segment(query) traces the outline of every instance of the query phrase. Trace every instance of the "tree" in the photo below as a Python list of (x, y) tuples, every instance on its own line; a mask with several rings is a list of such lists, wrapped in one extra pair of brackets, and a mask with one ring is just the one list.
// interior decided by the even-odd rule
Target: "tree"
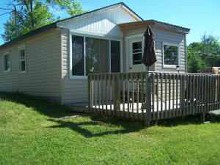
[(22, 33), (22, 28), (21, 24), (22, 24), (20, 17), (19, 18), (17, 14), (19, 13), (13, 12), (10, 16), (9, 20), (4, 24), (4, 28), (5, 30), (3, 35), (2, 36), (3, 38), (6, 42), (12, 40), (17, 37), (21, 35)]
[(198, 54), (188, 51), (189, 56), (188, 57), (188, 71), (192, 73), (196, 73), (202, 70), (207, 67), (205, 63), (199, 55), (198, 57)]
[(26, 33), (41, 27), (50, 23), (56, 20), (55, 16), (49, 11), (50, 7), (54, 7), (55, 6), (60, 8), (64, 10), (70, 15), (80, 14), (83, 12), (80, 3), (76, 1), (68, 0), (13, 0), (12, 4), (10, 4), (14, 7), (13, 12), (11, 12), (9, 20), (4, 24), (4, 28), (5, 30), (3, 36), (2, 34), (3, 39), (7, 42), (20, 36)]
[(217, 38), (210, 36), (204, 35), (201, 40), (201, 42), (195, 42), (190, 44), (187, 49), (188, 53), (188, 71), (191, 72), (199, 72), (199, 71), (204, 69), (207, 67), (211, 67), (215, 66), (220, 67), (220, 44)]
[(65, 10), (68, 14), (72, 16), (76, 15), (81, 14), (85, 11), (83, 11), (81, 5), (78, 1), (74, 0), (46, 0), (46, 2), (52, 5), (54, 5), (60, 7), (60, 8)]

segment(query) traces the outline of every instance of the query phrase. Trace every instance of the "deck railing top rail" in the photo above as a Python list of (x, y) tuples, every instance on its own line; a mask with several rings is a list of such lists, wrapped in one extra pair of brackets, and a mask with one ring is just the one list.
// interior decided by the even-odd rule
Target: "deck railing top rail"
[(181, 73), (173, 72), (160, 72), (154, 71), (151, 71), (147, 72), (128, 72), (118, 73), (120, 72), (114, 73), (105, 72), (99, 73), (89, 73), (88, 77), (89, 76), (91, 76), (96, 75), (94, 76), (102, 75), (100, 76), (105, 75), (127, 75), (125, 74), (131, 75), (146, 74), (147, 74), (147, 73), (151, 75), (152, 74), (167, 75), (183, 75), (188, 76), (186, 75), (191, 76), (220, 76), (219, 74), (205, 73), (183, 73), (179, 72)]

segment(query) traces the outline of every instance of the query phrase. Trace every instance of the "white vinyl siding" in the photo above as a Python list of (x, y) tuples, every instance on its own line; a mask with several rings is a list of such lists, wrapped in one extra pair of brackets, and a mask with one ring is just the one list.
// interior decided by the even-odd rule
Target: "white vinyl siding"
[(185, 72), (186, 70), (185, 64), (186, 60), (185, 49), (184, 40), (185, 34), (183, 34), (171, 32), (159, 30), (157, 30), (155, 31), (156, 35), (156, 49), (157, 61), (155, 65), (155, 69), (156, 71), (169, 72), (177, 72), (176, 67), (171, 68), (167, 68), (163, 66), (163, 43), (167, 43), (178, 46), (178, 50), (179, 56), (178, 61), (180, 72)]
[[(174, 67), (164, 67), (163, 62), (163, 43), (168, 43), (173, 45), (177, 45), (178, 47), (179, 59), (178, 57), (179, 71), (181, 72), (185, 72), (186, 70), (186, 64), (185, 45), (185, 34), (174, 32), (173, 32), (156, 27), (152, 26), (152, 30), (154, 34), (155, 46), (155, 51), (157, 60), (155, 64), (151, 66), (152, 70), (152, 71), (171, 72), (177, 72), (176, 66)], [(144, 32), (147, 29), (142, 28), (138, 28), (140, 29), (129, 30), (123, 33), (125, 34), (124, 38), (125, 42), (126, 40), (124, 57), (124, 62), (126, 66), (124, 71), (129, 71), (130, 63), (132, 57), (129, 57), (129, 52), (127, 51), (129, 48), (128, 42), (130, 38), (134, 37), (132, 36), (138, 36), (142, 41)], [(146, 71), (146, 67), (142, 64), (143, 65), (139, 71)]]
[(82, 102), (87, 102), (87, 79), (71, 79), (69, 75), (70, 75), (70, 69), (68, 68), (71, 68), (70, 63), (71, 58), (70, 57), (71, 47), (69, 46), (71, 41), (70, 36), (68, 29), (62, 29), (61, 38), (61, 49), (62, 59), (61, 64), (62, 68), (61, 73), (61, 93), (62, 103), (65, 104), (70, 104)]
[[(4, 72), (0, 72), (0, 91), (17, 92), (22, 92), (27, 94), (45, 97), (49, 98), (53, 100), (60, 101), (61, 75), (61, 47), (60, 30), (51, 29), (53, 30), (44, 32), (39, 35), (28, 38), (18, 43), (0, 50), (0, 54), (5, 52), (9, 52), (11, 60), (11, 72), (4, 74)], [(20, 70), (20, 66), (21, 58), (20, 60), (19, 50), (20, 44), (23, 45), (25, 44), (26, 64), (28, 67), (28, 72), (25, 74), (19, 74)], [(0, 55), (0, 61), (3, 61), (3, 56)], [(3, 70), (3, 66), (1, 64), (0, 70)]]

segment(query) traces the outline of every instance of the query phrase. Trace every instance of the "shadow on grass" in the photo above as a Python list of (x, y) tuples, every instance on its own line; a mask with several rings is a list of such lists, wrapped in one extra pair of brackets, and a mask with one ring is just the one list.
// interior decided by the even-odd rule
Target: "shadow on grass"
[[(84, 122), (77, 122), (77, 123), (70, 121), (66, 121), (53, 119), (49, 119), (49, 120), (57, 123), (58, 125), (51, 126), (48, 128), (68, 128), (74, 131), (79, 133), (86, 138), (99, 137), (106, 135), (110, 135), (125, 134), (133, 132), (136, 132), (144, 128), (145, 128), (144, 125), (139, 122), (117, 121), (119, 120), (115, 119), (111, 119), (99, 120)], [(110, 130), (110, 125), (106, 125), (106, 123), (108, 124), (115, 125), (119, 127), (119, 129), (115, 130), (101, 131), (97, 133), (95, 132), (99, 129), (94, 129), (93, 125), (94, 126), (101, 126), (103, 125), (109, 127)], [(91, 128), (84, 128), (88, 126)]]
[[(57, 123), (58, 124), (50, 127), (51, 128), (68, 128), (74, 131), (79, 133), (87, 138), (96, 137), (113, 134), (124, 134), (132, 132), (136, 132), (147, 127), (143, 123), (134, 121), (130, 122), (127, 120), (119, 120), (118, 118), (93, 115), (91, 114), (88, 116), (93, 120), (86, 122), (80, 122), (64, 121), (65, 117), (71, 116), (79, 114), (72, 111), (69, 107), (46, 101), (46, 100), (41, 98), (27, 95), (18, 93), (0, 93), (0, 100), (6, 100), (14, 102), (25, 105), (26, 107), (30, 107), (41, 114), (48, 116), (50, 121)], [(190, 116), (172, 119), (158, 121), (157, 125), (169, 127), (174, 126), (192, 124), (202, 124), (201, 115), (193, 115), (195, 116)], [(103, 125), (107, 124), (119, 126), (121, 128), (118, 130), (106, 131), (95, 133), (84, 127), (89, 126)], [(207, 116), (207, 120), (211, 120), (213, 122), (220, 122), (220, 117)], [(156, 123), (152, 123), (153, 126)]]
[[(175, 126), (181, 125), (196, 124), (204, 124), (204, 122), (202, 118), (202, 115), (198, 114), (194, 115), (192, 115), (181, 117), (180, 117), (169, 119), (161, 120), (156, 123), (156, 122), (151, 123), (154, 124), (155, 124), (155, 123), (160, 126), (170, 127)], [(207, 113), (205, 119), (205, 123), (219, 123), (220, 121), (220, 116), (216, 116), (208, 114)]]
[[(120, 120), (116, 118), (107, 118), (104, 116), (99, 116), (90, 114), (89, 116), (92, 120), (92, 121), (76, 123), (71, 121), (64, 121), (70, 117), (70, 118), (75, 115), (79, 115), (79, 113), (76, 113), (72, 111), (69, 107), (57, 104), (58, 103), (49, 102), (46, 100), (41, 98), (23, 94), (19, 93), (6, 93), (0, 92), (0, 98), (1, 100), (5, 100), (24, 105), (24, 106), (33, 108), (33, 110), (34, 110), (41, 114), (48, 116), (51, 119), (47, 119), (58, 124), (50, 127), (51, 128), (68, 128), (79, 133), (85, 137), (88, 138), (94, 137), (98, 137), (111, 134), (122, 134), (126, 133), (135, 132), (144, 128), (143, 124), (139, 122), (131, 122), (123, 120), (123, 121)], [(107, 131), (96, 133), (94, 133), (88, 129), (82, 127), (87, 126), (95, 126), (95, 125), (99, 126), (104, 125), (108, 126), (113, 125), (119, 126), (120, 128), (119, 130)], [(84, 114), (80, 113), (80, 115), (88, 116), (88, 114)]]
[(13, 102), (20, 104), (23, 104), (24, 106), (34, 108), (32, 109), (40, 113), (49, 117), (59, 118), (62, 117), (70, 115), (74, 114), (72, 113), (68, 107), (64, 106), (54, 102), (49, 102), (46, 100), (40, 97), (36, 97), (24, 94), (18, 93), (12, 93), (0, 92), (0, 98), (1, 100), (5, 100)]

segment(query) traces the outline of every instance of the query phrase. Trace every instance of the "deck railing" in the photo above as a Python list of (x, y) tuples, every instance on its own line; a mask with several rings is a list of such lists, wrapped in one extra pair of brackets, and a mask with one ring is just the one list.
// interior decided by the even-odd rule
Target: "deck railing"
[(166, 73), (153, 73), (141, 72), (139, 73), (109, 73), (91, 74), (88, 76), (89, 102), (89, 107), (90, 111), (97, 112), (109, 115), (113, 115), (125, 118), (139, 119), (148, 122), (155, 120), (166, 119), (181, 116), (203, 113), (210, 111), (215, 110), (220, 108), (220, 75), (202, 74), (188, 74)]

